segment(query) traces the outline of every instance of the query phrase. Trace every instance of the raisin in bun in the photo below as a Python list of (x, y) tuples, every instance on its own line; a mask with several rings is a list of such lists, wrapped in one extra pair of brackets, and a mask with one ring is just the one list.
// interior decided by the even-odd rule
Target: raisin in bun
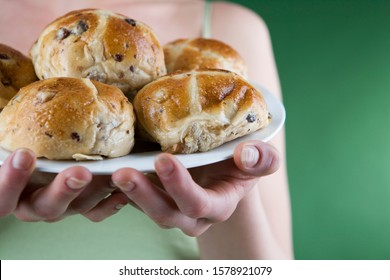
[(133, 103), (137, 118), (137, 130), (140, 136), (148, 140), (153, 140), (160, 144), (163, 151), (174, 153), (190, 153), (208, 151), (226, 142), (263, 128), (268, 124), (268, 111), (266, 103), (261, 93), (243, 78), (235, 73), (223, 70), (193, 70), (189, 72), (177, 72), (158, 79), (143, 87), (137, 94)]
[(166, 74), (163, 49), (150, 27), (143, 23), (109, 11), (93, 9), (73, 11), (59, 18), (47, 26), (42, 32), (37, 41), (30, 50), (36, 72), (40, 79), (63, 76), (68, 77), (88, 78), (119, 87), (124, 93), (130, 95), (140, 88), (158, 77)]
[(25, 147), (34, 151), (38, 157), (45, 157), (49, 159), (101, 159), (101, 156), (112, 157), (118, 157), (128, 154), (134, 145), (134, 129), (135, 117), (132, 105), (127, 98), (118, 88), (88, 79), (68, 78), (52, 78), (35, 82), (21, 89), (15, 97), (9, 102), (0, 115), (0, 147), (12, 151), (20, 147)]
[(237, 51), (228, 45), (220, 41), (214, 39), (198, 38), (192, 39), (179, 39), (164, 45), (165, 61), (168, 73), (171, 73), (180, 70), (209, 69), (222, 69), (234, 72), (246, 78), (247, 76), (247, 68), (242, 58)]
[(31, 59), (20, 52), (9, 46), (0, 43), (0, 110), (5, 107), (9, 100), (17, 93), (20, 88), (38, 80), (36, 75), (34, 69)]

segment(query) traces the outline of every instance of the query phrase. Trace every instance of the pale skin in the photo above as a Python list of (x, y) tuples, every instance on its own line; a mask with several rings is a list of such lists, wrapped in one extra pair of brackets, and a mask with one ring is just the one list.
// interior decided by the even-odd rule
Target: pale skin
[[(129, 203), (143, 212), (163, 228), (177, 227), (188, 235), (197, 236), (201, 257), (207, 259), (293, 259), (290, 206), (287, 180), (284, 132), (280, 131), (270, 143), (254, 141), (243, 142), (236, 147), (233, 158), (213, 165), (189, 169), (184, 168), (173, 155), (162, 153), (155, 158), (156, 174), (144, 174), (132, 168), (121, 169), (108, 176), (93, 176), (86, 168), (75, 166), (57, 174), (46, 174), (34, 172), (35, 156), (30, 150), (21, 149), (11, 154), (0, 169), (0, 217), (12, 214), (24, 221), (57, 221), (74, 214), (81, 214), (93, 221), (100, 221), (118, 212), (121, 207)], [(38, 9), (33, 20), (26, 31), (26, 24), (19, 27), (21, 31), (11, 33), (0, 24), (0, 36), (7, 39), (3, 42), (26, 53), (44, 26), (56, 17), (70, 10), (89, 7), (99, 7), (126, 14), (151, 26), (163, 44), (178, 38), (200, 37), (204, 2), (200, 1), (181, 0), (175, 1), (83, 1), (36, 1), (25, 1), (35, 4), (24, 12), (31, 14), (31, 9)], [(213, 4), (212, 23), (212, 37), (231, 45), (242, 55), (248, 66), (250, 80), (264, 86), (281, 98), (281, 92), (267, 27), (259, 17), (249, 10), (228, 3), (218, 2)], [(1, 12), (9, 14), (18, 5), (13, 1), (6, 1)], [(50, 4), (51, 13), (43, 12), (37, 7)], [(249, 26), (252, 33), (241, 31)], [(8, 17), (1, 15), (4, 21)]]

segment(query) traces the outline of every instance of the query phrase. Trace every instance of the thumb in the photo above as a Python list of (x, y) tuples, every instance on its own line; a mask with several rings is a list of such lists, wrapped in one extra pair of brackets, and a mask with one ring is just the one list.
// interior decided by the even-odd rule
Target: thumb
[(239, 169), (248, 174), (260, 177), (271, 174), (278, 170), (280, 163), (279, 154), (277, 150), (272, 146), (266, 143), (259, 141), (254, 140), (241, 143), (237, 146), (235, 150), (233, 155), (235, 163)]

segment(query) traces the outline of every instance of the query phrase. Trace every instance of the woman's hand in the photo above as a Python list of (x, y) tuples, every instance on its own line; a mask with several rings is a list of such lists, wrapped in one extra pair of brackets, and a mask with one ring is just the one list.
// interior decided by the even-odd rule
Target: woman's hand
[(234, 153), (234, 158), (217, 163), (188, 170), (172, 155), (165, 153), (158, 155), (155, 162), (156, 174), (150, 174), (146, 175), (132, 168), (124, 168), (115, 172), (112, 177), (113, 183), (128, 196), (133, 205), (145, 213), (161, 227), (166, 228), (178, 227), (185, 233), (192, 236), (198, 236), (208, 229), (212, 224), (222, 222), (228, 219), (234, 211), (238, 203), (253, 187), (260, 177), (275, 172), (279, 166), (279, 159), (277, 151), (271, 146), (259, 141), (251, 141), (239, 144)]
[(128, 198), (122, 193), (117, 191), (115, 187), (110, 184), (110, 176), (104, 176), (92, 177), (92, 174), (85, 168), (78, 166), (69, 168), (58, 174), (54, 174), (38, 172), (34, 172), (35, 162), (35, 156), (32, 151), (25, 149), (19, 149), (10, 155), (5, 161), (1, 167), (0, 172), (0, 218), (13, 213), (18, 219), (25, 221), (44, 221), (51, 222), (60, 220), (69, 215), (78, 214), (82, 214), (93, 221), (100, 221), (114, 214), (124, 205), (128, 204)]

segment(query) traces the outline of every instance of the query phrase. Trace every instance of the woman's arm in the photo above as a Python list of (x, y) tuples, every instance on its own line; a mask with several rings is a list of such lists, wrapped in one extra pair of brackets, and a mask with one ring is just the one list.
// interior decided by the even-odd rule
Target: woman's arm
[[(280, 168), (276, 173), (260, 179), (254, 189), (240, 201), (234, 214), (225, 222), (213, 225), (210, 229), (198, 238), (202, 258), (209, 259), (292, 259), (293, 255), (290, 202), (287, 178), (284, 131), (280, 131), (274, 138), (271, 143), (279, 151), (280, 161)], [(267, 27), (259, 17), (248, 9), (232, 4), (216, 1), (213, 5), (212, 24), (212, 31), (213, 37), (229, 44), (241, 54), (248, 65), (250, 81), (263, 85), (280, 98), (281, 94), (280, 86), (270, 38)], [(243, 31), (247, 28), (251, 31)]]

